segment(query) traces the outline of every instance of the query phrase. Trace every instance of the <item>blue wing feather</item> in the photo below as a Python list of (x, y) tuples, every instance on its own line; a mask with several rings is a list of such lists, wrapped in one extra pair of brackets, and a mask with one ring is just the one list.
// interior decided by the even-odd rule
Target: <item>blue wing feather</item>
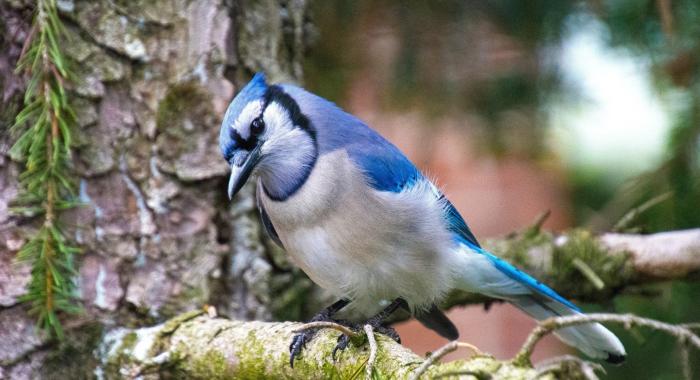
[(422, 176), (416, 167), (392, 144), (356, 117), (343, 111), (334, 104), (303, 89), (292, 85), (285, 84), (280, 86), (295, 99), (303, 113), (309, 118), (316, 132), (316, 136), (320, 153), (322, 154), (340, 149), (344, 149), (353, 161), (367, 176), (372, 187), (380, 191), (400, 192), (416, 183)]
[(377, 190), (381, 191), (400, 192), (416, 183), (422, 176), (416, 167), (394, 146), (386, 141), (379, 140), (371, 143), (353, 144), (347, 145), (346, 150), (350, 157), (364, 172), (370, 181), (369, 184)]
[(459, 213), (452, 203), (443, 196), (445, 195), (441, 195), (445, 202), (446, 216), (450, 229), (454, 233), (460, 238), (467, 241), (471, 245), (479, 248), (481, 247), (476, 238), (461, 215)]

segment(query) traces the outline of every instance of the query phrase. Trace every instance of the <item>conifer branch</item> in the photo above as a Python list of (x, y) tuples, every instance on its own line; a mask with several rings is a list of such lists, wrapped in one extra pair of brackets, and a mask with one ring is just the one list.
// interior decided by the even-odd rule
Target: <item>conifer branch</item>
[(15, 202), (19, 205), (12, 210), (26, 215), (43, 215), (43, 222), (36, 233), (28, 239), (16, 256), (19, 261), (29, 262), (32, 266), (31, 277), (26, 293), (22, 299), (31, 304), (31, 312), (36, 314), (39, 326), (53, 336), (62, 338), (62, 330), (58, 315), (62, 312), (76, 313), (79, 309), (75, 295), (73, 255), (78, 252), (77, 248), (69, 245), (58, 221), (58, 211), (74, 205), (74, 183), (71, 179), (71, 155), (72, 129), (75, 123), (75, 115), (68, 103), (65, 88), (66, 81), (70, 75), (58, 42), (64, 31), (57, 12), (55, 0), (39, 0), (36, 5), (36, 14), (31, 32), (18, 61), (16, 70), (28, 76), (24, 99), (24, 107), (17, 116), (11, 131), (18, 137), (10, 152), (12, 158), (24, 164), (25, 168), (19, 179), (23, 189)]

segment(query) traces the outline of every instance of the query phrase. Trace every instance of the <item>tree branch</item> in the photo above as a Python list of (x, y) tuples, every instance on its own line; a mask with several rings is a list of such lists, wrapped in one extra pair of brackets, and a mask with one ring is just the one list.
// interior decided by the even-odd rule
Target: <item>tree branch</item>
[[(100, 350), (102, 366), (99, 370), (108, 378), (164, 377), (168, 376), (199, 379), (265, 379), (294, 378), (305, 379), (350, 378), (361, 379), (371, 355), (370, 345), (364, 344), (359, 347), (352, 344), (333, 361), (330, 355), (337, 342), (338, 332), (333, 329), (322, 329), (307, 346), (293, 368), (289, 367), (289, 343), (301, 324), (286, 322), (276, 323), (252, 321), (244, 322), (211, 317), (202, 312), (196, 312), (183, 315), (158, 326), (133, 330), (120, 328), (108, 334)], [(489, 373), (500, 379), (528, 379), (533, 377), (537, 371), (532, 368), (499, 361), (489, 356), (481, 355), (465, 360), (458, 360), (447, 363), (433, 363), (421, 371), (424, 378), (433, 378), (446, 373)], [(424, 363), (424, 359), (389, 338), (375, 333), (376, 352), (372, 366), (374, 375), (380, 378), (397, 379), (409, 378)]]
[[(288, 378), (321, 379), (331, 378), (356, 379), (364, 372), (366, 378), (412, 379), (448, 377), (458, 375), (470, 375), (476, 378), (523, 379), (545, 379), (574, 378), (597, 379), (595, 371), (604, 371), (599, 364), (571, 356), (553, 358), (542, 363), (538, 369), (532, 369), (530, 357), (538, 341), (548, 334), (565, 327), (593, 322), (621, 323), (627, 328), (642, 326), (667, 333), (675, 337), (683, 347), (700, 349), (700, 337), (684, 325), (673, 325), (633, 315), (595, 314), (549, 318), (539, 323), (526, 340), (518, 353), (512, 360), (499, 361), (470, 344), (456, 341), (450, 342), (424, 359), (387, 337), (374, 333), (369, 325), (365, 326), (365, 336), (361, 343), (353, 343), (334, 361), (331, 353), (336, 344), (339, 332), (335, 324), (327, 324), (306, 347), (294, 368), (289, 366), (289, 343), (296, 332), (308, 326), (297, 323), (285, 322), (276, 323), (252, 321), (248, 322), (227, 320), (198, 311), (184, 314), (158, 326), (138, 329), (118, 329), (107, 334), (99, 351), (102, 366), (98, 370), (108, 378), (179, 377), (198, 379), (245, 379)], [(467, 348), (474, 354), (469, 358), (439, 364), (441, 358), (460, 347)], [(363, 334), (352, 332), (356, 339)]]
[(611, 233), (602, 235), (598, 240), (612, 253), (621, 252), (629, 252), (632, 265), (636, 275), (636, 281), (651, 279), (662, 280), (680, 279), (700, 272), (700, 229), (692, 229), (688, 230), (675, 231), (644, 235), (622, 234)]

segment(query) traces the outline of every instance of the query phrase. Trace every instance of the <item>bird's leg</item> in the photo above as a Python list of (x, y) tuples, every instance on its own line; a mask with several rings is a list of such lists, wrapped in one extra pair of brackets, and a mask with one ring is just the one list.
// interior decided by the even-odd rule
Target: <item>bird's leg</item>
[[(294, 360), (301, 352), (306, 343), (311, 340), (318, 330), (318, 328), (310, 328), (302, 331), (295, 335), (293, 338), (289, 348), (290, 352), (290, 365), (293, 369)], [(347, 299), (340, 299), (331, 305), (325, 308), (313, 317), (309, 322), (317, 322), (324, 321), (339, 322), (331, 317), (348, 304), (351, 301)]]
[[(381, 311), (372, 317), (368, 319), (365, 323), (354, 326), (354, 329), (361, 330), (363, 326), (368, 324), (372, 326), (374, 331), (378, 332), (387, 336), (399, 343), (401, 342), (400, 337), (394, 328), (384, 324), (384, 322), (398, 307), (402, 307), (408, 310), (408, 306), (405, 300), (401, 298), (397, 298)], [(338, 342), (331, 355), (335, 361), (337, 351), (346, 349), (349, 344), (351, 338), (345, 334), (341, 334), (338, 339)]]

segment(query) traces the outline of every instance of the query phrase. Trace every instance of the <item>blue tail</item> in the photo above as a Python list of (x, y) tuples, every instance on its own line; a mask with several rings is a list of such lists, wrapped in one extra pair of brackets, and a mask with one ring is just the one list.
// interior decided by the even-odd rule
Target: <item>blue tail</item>
[[(502, 299), (510, 302), (537, 320), (541, 320), (556, 316), (576, 315), (582, 313), (580, 309), (548, 287), (504, 260), (465, 240), (461, 240), (460, 244), (465, 252), (460, 252), (463, 256), (464, 262), (460, 274), (460, 288), (467, 291), (481, 293), (491, 297)], [(590, 323), (557, 330), (555, 334), (564, 342), (579, 349), (590, 357), (607, 360), (612, 363), (620, 363), (624, 360), (626, 355), (624, 347), (618, 338), (610, 331), (598, 323)]]

